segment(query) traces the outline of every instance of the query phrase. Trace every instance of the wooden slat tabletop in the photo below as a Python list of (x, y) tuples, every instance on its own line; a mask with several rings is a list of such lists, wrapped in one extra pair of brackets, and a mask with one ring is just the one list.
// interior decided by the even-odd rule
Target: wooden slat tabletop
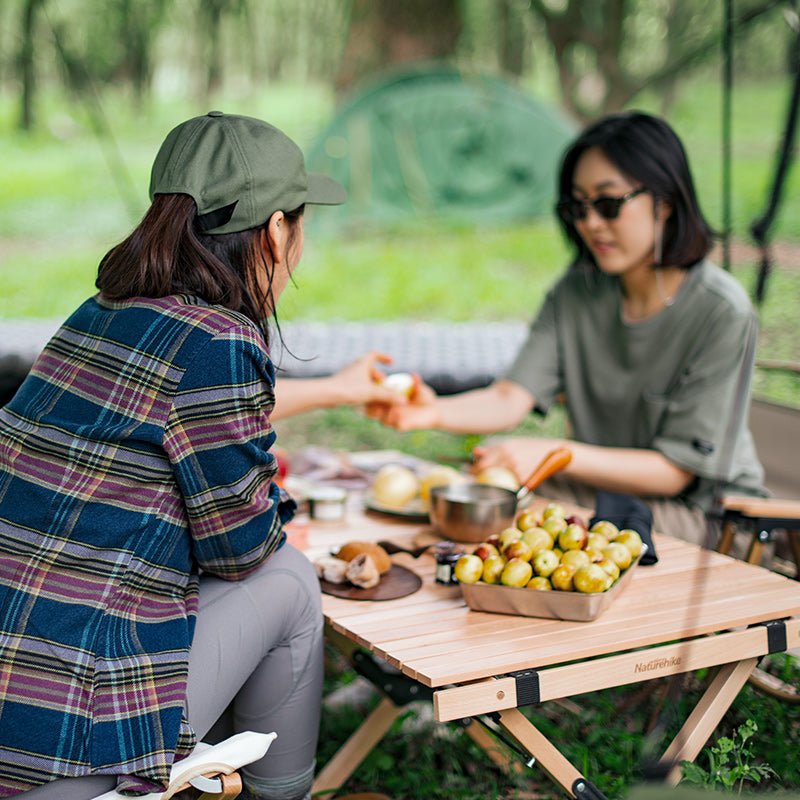
[[(462, 599), (459, 587), (447, 587), (434, 583), (435, 560), (427, 554), (417, 559), (398, 553), (396, 562), (415, 570), (423, 579), (422, 588), (412, 595), (393, 601), (357, 601), (325, 596), (323, 606), (328, 623), (335, 630), (366, 647), (423, 684), (434, 687), (477, 680), (526, 668), (538, 668), (736, 628), (767, 620), (800, 615), (800, 584), (767, 570), (664, 536), (655, 536), (659, 564), (637, 568), (628, 587), (606, 612), (593, 622), (575, 622), (502, 615), (470, 611)], [(346, 521), (334, 523), (311, 523), (311, 558), (349, 539), (389, 539), (405, 546), (434, 538), (429, 526), (362, 513), (357, 500), (349, 507)], [(788, 643), (790, 648), (800, 646), (800, 641)]]

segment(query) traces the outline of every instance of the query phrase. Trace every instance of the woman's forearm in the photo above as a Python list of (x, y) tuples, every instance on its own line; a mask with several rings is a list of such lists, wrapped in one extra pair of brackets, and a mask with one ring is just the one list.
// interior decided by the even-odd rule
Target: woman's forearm
[(328, 377), (321, 378), (280, 378), (277, 385), (275, 406), (271, 414), (272, 420), (278, 420), (316, 409), (333, 407), (341, 404), (345, 404), (350, 400), (339, 391), (339, 384)]
[(461, 434), (487, 434), (510, 430), (522, 422), (533, 406), (534, 399), (529, 392), (517, 384), (507, 381), (498, 381), (483, 389), (473, 390), (456, 395), (440, 397), (437, 401), (439, 420), (436, 427), (441, 430)]
[(576, 442), (566, 442), (567, 446), (572, 450), (573, 458), (565, 471), (567, 475), (601, 490), (614, 491), (646, 496), (675, 496), (685, 489), (695, 476), (672, 463), (658, 451), (629, 448), (605, 447)]

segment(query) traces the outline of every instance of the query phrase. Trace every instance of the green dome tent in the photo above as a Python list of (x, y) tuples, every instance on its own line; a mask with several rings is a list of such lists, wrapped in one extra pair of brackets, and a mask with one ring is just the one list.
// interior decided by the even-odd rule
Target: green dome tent
[(503, 80), (485, 75), (465, 74), (451, 67), (428, 66), (404, 73), (391, 75), (362, 91), (341, 108), (331, 123), (309, 150), (307, 161), (310, 170), (324, 172), (341, 181), (349, 191), (348, 203), (323, 215), (327, 223), (359, 220), (392, 221), (405, 217), (434, 215), (473, 220), (477, 218), (501, 220), (528, 218), (549, 213), (555, 199), (556, 177), (560, 156), (573, 133), (571, 126), (555, 112)]

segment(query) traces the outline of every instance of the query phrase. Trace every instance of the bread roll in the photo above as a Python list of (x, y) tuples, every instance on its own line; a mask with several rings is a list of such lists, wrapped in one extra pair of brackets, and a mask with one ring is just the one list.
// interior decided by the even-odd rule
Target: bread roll
[(369, 554), (365, 553), (361, 553), (351, 560), (347, 565), (346, 576), (349, 581), (356, 586), (367, 589), (377, 586), (380, 581), (380, 574), (375, 563)]
[(315, 560), (314, 564), (317, 575), (330, 583), (341, 584), (347, 581), (346, 571), (349, 563), (341, 559), (329, 556), (324, 556)]
[(357, 556), (361, 554), (366, 554), (370, 555), (376, 566), (380, 574), (385, 574), (390, 570), (392, 563), (388, 553), (380, 546), (372, 542), (364, 541), (350, 541), (341, 546), (337, 554), (337, 558), (350, 562)]

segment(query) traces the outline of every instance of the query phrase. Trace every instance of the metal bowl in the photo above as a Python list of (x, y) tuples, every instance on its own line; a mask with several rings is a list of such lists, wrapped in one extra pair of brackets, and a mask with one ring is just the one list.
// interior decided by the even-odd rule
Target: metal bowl
[(514, 492), (499, 487), (475, 483), (433, 487), (430, 493), (430, 506), (429, 513), (432, 524), (447, 538), (458, 542), (477, 543), (513, 524), (517, 509), (517, 496)]
[(449, 539), (460, 542), (482, 542), (488, 537), (512, 525), (521, 501), (530, 502), (533, 490), (549, 477), (568, 465), (573, 455), (568, 448), (557, 448), (545, 455), (518, 491), (480, 483), (455, 484), (431, 488), (429, 517), (434, 526)]

